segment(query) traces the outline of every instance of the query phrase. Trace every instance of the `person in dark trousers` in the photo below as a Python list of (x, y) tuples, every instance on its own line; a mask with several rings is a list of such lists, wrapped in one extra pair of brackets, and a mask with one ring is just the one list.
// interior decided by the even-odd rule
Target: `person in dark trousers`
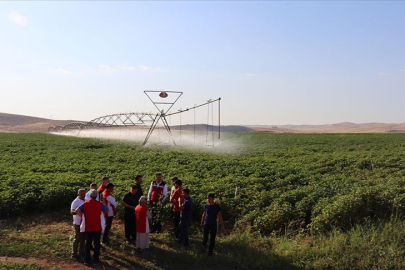
[[(171, 179), (172, 185), (170, 193), (170, 197), (172, 196), (176, 189), (175, 185), (175, 181), (178, 180), (178, 177), (175, 176)], [(170, 211), (171, 217), (173, 221), (173, 223), (175, 219), (173, 207), (173, 203), (170, 202)]]
[(184, 198), (184, 202), (181, 206), (181, 211), (180, 232), (180, 238), (179, 243), (181, 244), (183, 243), (185, 247), (188, 247), (189, 245), (188, 227), (189, 227), (191, 223), (192, 211), (192, 200), (189, 194), (190, 194), (190, 190), (188, 189), (182, 189), (182, 194)]
[[(72, 248), (72, 252), (71, 257), (73, 259), (77, 259), (79, 258), (78, 253), (78, 251), (80, 255), (84, 255), (85, 249), (85, 236), (86, 236), (85, 232), (81, 232), (80, 230), (80, 226), (82, 221), (82, 217), (76, 214), (76, 209), (85, 202), (84, 198), (85, 198), (86, 191), (83, 189), (79, 189), (77, 198), (72, 202), (71, 206), (71, 210), (70, 212), (73, 216), (73, 221), (75, 232), (75, 236)], [(80, 245), (80, 250), (79, 248)]]
[(222, 232), (225, 233), (225, 229), (222, 217), (220, 205), (215, 203), (215, 194), (209, 194), (207, 200), (207, 204), (205, 204), (203, 208), (203, 212), (201, 221), (201, 225), (204, 228), (203, 245), (205, 248), (208, 240), (208, 236), (210, 235), (210, 243), (209, 248), (208, 255), (213, 255), (213, 250), (215, 246), (215, 240), (217, 232), (217, 217), (221, 225)]
[(138, 192), (138, 187), (136, 184), (132, 185), (131, 186), (131, 190), (125, 195), (123, 199), (122, 204), (125, 208), (125, 235), (126, 243), (129, 244), (136, 244), (136, 229), (135, 208), (138, 204), (139, 200), (141, 196)]
[(172, 211), (173, 211), (174, 221), (174, 232), (176, 237), (178, 238), (180, 233), (179, 226), (180, 222), (181, 206), (183, 204), (184, 198), (182, 194), (182, 189), (183, 191), (182, 185), (182, 181), (178, 179), (176, 180), (175, 181), (175, 189), (174, 193), (170, 196), (170, 201), (173, 206)]
[(90, 251), (93, 241), (94, 243), (94, 250), (93, 265), (99, 265), (100, 263), (99, 257), (100, 253), (100, 241), (102, 228), (101, 223), (101, 212), (107, 212), (108, 208), (102, 203), (96, 200), (98, 194), (96, 189), (92, 189), (90, 193), (90, 200), (85, 202), (76, 209), (76, 214), (81, 216), (84, 215), (85, 219), (86, 242), (85, 247), (85, 255), (84, 264), (90, 264)]
[(109, 243), (109, 233), (112, 225), (113, 219), (116, 213), (116, 209), (115, 208), (117, 205), (115, 198), (111, 195), (114, 189), (114, 185), (110, 182), (106, 187), (106, 188), (103, 192), (102, 197), (103, 195), (103, 203), (107, 206), (108, 210), (109, 211), (105, 213), (105, 218), (106, 222), (102, 243), (108, 245)]

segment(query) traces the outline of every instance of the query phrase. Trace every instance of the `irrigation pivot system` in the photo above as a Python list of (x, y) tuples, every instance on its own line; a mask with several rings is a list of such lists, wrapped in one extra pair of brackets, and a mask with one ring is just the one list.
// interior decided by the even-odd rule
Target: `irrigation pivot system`
[[(63, 126), (55, 126), (48, 128), (48, 132), (62, 132), (68, 130), (80, 130), (79, 131), (86, 129), (95, 129), (115, 127), (142, 126), (150, 126), (144, 141), (143, 145), (147, 144), (148, 141), (160, 121), (169, 134), (169, 139), (175, 146), (176, 144), (172, 134), (171, 129), (166, 117), (194, 110), (197, 108), (218, 102), (218, 139), (220, 139), (220, 104), (221, 98), (219, 98), (212, 100), (211, 99), (202, 104), (196, 105), (189, 108), (179, 110), (175, 112), (170, 112), (173, 106), (183, 94), (183, 92), (173, 91), (167, 91), (145, 90), (145, 94), (157, 109), (157, 113), (136, 112), (112, 114), (99, 117), (88, 122), (73, 122)], [(207, 124), (207, 133), (208, 131), (208, 122)], [(194, 123), (194, 131), (195, 129), (195, 121)], [(212, 127), (213, 125), (213, 119), (212, 121)], [(180, 130), (181, 128), (181, 122), (180, 124)]]

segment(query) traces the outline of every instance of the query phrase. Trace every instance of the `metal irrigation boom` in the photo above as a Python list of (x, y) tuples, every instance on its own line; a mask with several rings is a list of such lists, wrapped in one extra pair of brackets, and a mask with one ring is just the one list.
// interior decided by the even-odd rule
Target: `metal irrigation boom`
[[(174, 145), (176, 145), (169, 125), (166, 116), (170, 116), (186, 112), (218, 101), (219, 106), (218, 121), (218, 139), (220, 139), (220, 104), (221, 98), (219, 98), (212, 100), (211, 99), (204, 103), (199, 105), (195, 105), (189, 108), (183, 109), (170, 113), (171, 109), (184, 92), (172, 91), (145, 90), (144, 92), (157, 109), (158, 113), (135, 112), (127, 113), (121, 113), (102, 116), (87, 122), (72, 122), (64, 126), (54, 126), (48, 128), (48, 132), (61, 132), (65, 130), (79, 130), (79, 134), (82, 129), (92, 129), (112, 127), (144, 126), (151, 122), (151, 125), (143, 143), (144, 146), (148, 141), (159, 121), (162, 121), (163, 125), (167, 131)], [(180, 129), (181, 127), (181, 117), (180, 119)], [(194, 121), (194, 130), (195, 128), (195, 119)]]

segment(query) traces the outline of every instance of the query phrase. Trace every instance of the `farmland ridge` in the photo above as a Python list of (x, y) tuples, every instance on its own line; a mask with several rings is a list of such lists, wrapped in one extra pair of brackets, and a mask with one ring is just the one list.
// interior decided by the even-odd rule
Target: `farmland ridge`
[[(221, 126), (221, 132), (230, 133), (253, 132), (280, 133), (405, 133), (405, 123), (366, 123), (358, 124), (347, 122), (341, 123), (322, 125), (231, 125)], [(0, 132), (13, 133), (40, 133), (47, 132), (48, 128), (52, 126), (62, 126), (72, 122), (81, 122), (77, 120), (55, 120), (30, 116), (4, 113), (0, 113)], [(181, 130), (192, 130), (194, 129), (203, 131), (207, 129), (207, 125), (203, 124), (196, 125), (182, 125)], [(180, 129), (180, 126), (173, 126), (172, 130)], [(215, 131), (218, 127), (214, 127)], [(208, 128), (212, 128), (210, 125)]]

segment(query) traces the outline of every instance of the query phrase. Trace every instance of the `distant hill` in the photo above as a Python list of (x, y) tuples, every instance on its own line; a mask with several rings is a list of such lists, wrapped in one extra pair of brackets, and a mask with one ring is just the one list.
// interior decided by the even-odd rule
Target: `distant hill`
[(12, 133), (17, 132), (22, 132), (26, 133), (35, 132), (47, 132), (48, 128), (51, 126), (65, 125), (73, 121), (71, 120), (53, 120), (42, 118), (21, 115), (2, 113), (0, 113), (0, 132), (8, 132)]
[[(20, 115), (10, 114), (4, 113), (0, 113), (0, 132), (22, 132), (26, 133), (35, 132), (47, 132), (49, 127), (54, 126), (63, 126), (68, 124), (72, 122), (80, 122), (82, 121), (70, 120), (53, 120), (42, 118)], [(207, 127), (209, 131), (214, 130), (216, 133), (218, 130), (218, 126), (208, 126), (205, 124), (199, 124), (197, 125), (189, 125), (175, 126), (171, 126), (171, 130), (175, 130), (194, 131), (194, 127), (197, 132), (207, 132)], [(231, 126), (221, 126), (221, 132), (225, 133), (229, 133), (252, 132), (256, 130), (243, 126), (229, 125)]]
[(340, 123), (325, 125), (280, 125), (264, 126), (266, 125), (246, 126), (260, 132), (285, 133), (405, 133), (405, 123), (366, 123), (358, 124), (347, 122)]
[[(193, 131), (195, 130), (200, 133), (202, 132), (211, 131), (218, 132), (218, 126), (207, 125), (205, 124), (199, 124), (193, 125), (189, 124), (191, 125), (174, 126), (170, 126), (171, 130), (176, 130)], [(225, 126), (221, 126), (221, 133), (236, 133), (249, 132), (253, 132), (256, 130), (245, 126), (233, 125), (227, 125)]]
[[(221, 133), (263, 132), (270, 133), (405, 133), (405, 123), (393, 123), (389, 124), (385, 123), (372, 123), (356, 124), (348, 122), (340, 123), (324, 125), (233, 125), (221, 126)], [(22, 132), (26, 133), (35, 132), (47, 132), (49, 127), (54, 126), (63, 126), (73, 122), (81, 122), (74, 120), (54, 120), (48, 119), (14, 114), (0, 113), (0, 132)], [(196, 132), (206, 132), (207, 130), (217, 132), (218, 130), (218, 126), (208, 126), (205, 124), (199, 124), (195, 125), (191, 125), (173, 126), (169, 127), (173, 130), (182, 130), (192, 132), (196, 129)]]

